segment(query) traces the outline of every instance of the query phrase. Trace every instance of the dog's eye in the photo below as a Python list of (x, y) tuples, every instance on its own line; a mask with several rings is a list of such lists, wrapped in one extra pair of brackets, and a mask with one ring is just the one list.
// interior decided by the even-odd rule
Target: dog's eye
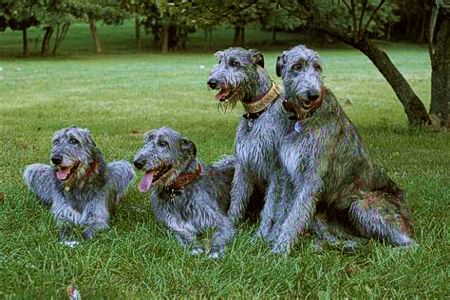
[(74, 138), (70, 138), (69, 141), (70, 144), (75, 145), (79, 144), (79, 141), (78, 140)]
[(230, 62), (230, 65), (233, 67), (239, 67), (240, 65), (241, 64), (237, 61), (234, 60)]
[(320, 64), (316, 63), (314, 65), (314, 69), (318, 72), (322, 72), (322, 68)]
[(59, 144), (60, 140), (59, 139), (55, 139), (53, 142), (53, 145), (55, 145)]
[(159, 140), (158, 143), (159, 146), (162, 147), (167, 147), (168, 145), (168, 143), (167, 142), (163, 140)]
[(302, 69), (303, 65), (301, 62), (299, 62), (297, 63), (292, 66), (292, 70), (298, 71)]

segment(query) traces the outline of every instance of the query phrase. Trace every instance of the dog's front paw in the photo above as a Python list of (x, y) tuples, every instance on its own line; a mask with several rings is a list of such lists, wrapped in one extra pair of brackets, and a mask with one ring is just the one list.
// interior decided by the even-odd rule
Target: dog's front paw
[(214, 259), (219, 259), (223, 257), (225, 252), (224, 249), (211, 249), (208, 255), (209, 258)]
[(289, 243), (283, 242), (277, 242), (273, 245), (272, 250), (272, 252), (276, 254), (288, 254), (290, 249), (290, 247)]
[(200, 246), (197, 246), (195, 247), (191, 250), (190, 255), (195, 256), (201, 254), (205, 252), (204, 248)]
[(88, 240), (92, 239), (95, 233), (95, 230), (93, 228), (89, 227), (85, 229), (82, 233), (82, 235), (83, 239)]
[(73, 240), (63, 240), (65, 241), (60, 241), (60, 245), (61, 244), (68, 247), (73, 248), (79, 245), (80, 243), (79, 241)]

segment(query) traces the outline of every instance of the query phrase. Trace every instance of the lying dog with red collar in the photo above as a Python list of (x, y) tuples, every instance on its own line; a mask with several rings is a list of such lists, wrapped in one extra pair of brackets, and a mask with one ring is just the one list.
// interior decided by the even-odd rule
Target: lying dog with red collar
[(139, 189), (143, 194), (151, 190), (151, 204), (157, 219), (165, 224), (176, 236), (182, 247), (191, 249), (193, 255), (204, 252), (204, 248), (197, 242), (197, 236), (212, 227), (217, 228), (213, 237), (209, 254), (210, 258), (219, 258), (224, 255), (225, 246), (233, 236), (234, 232), (232, 224), (226, 215), (230, 202), (230, 192), (234, 169), (235, 161), (233, 157), (227, 157), (213, 165), (207, 165), (196, 159), (196, 146), (192, 141), (172, 129), (165, 127), (147, 132), (144, 137), (144, 145), (135, 156), (134, 163), (136, 168), (145, 171), (144, 175), (139, 185)]
[(24, 180), (29, 189), (38, 196), (43, 203), (51, 205), (51, 209), (57, 224), (60, 228), (60, 239), (69, 246), (78, 243), (73, 239), (72, 230), (74, 226), (80, 226), (84, 228), (82, 235), (86, 240), (92, 238), (96, 232), (108, 229), (110, 213), (124, 196), (129, 184), (134, 177), (133, 167), (126, 161), (117, 161), (107, 164), (104, 159), (102, 154), (87, 129), (75, 127), (68, 127), (55, 132), (52, 141), (51, 161), (53, 165), (41, 164), (33, 164), (26, 167), (24, 173)]

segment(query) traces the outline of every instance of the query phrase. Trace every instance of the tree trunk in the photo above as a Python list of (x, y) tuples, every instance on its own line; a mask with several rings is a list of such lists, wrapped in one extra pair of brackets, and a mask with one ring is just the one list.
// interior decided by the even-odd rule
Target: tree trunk
[(100, 40), (98, 35), (96, 25), (94, 20), (89, 20), (90, 30), (93, 38), (95, 50), (96, 53), (101, 53), (102, 51)]
[(242, 48), (245, 44), (245, 26), (242, 26), (241, 29), (240, 41), (240, 45)]
[(163, 53), (167, 53), (169, 49), (169, 26), (168, 24), (163, 26), (163, 35), (162, 39), (161, 52)]
[(23, 54), (24, 56), (28, 56), (29, 54), (29, 47), (27, 33), (27, 28), (23, 28), (25, 29), (22, 29), (23, 37)]
[(45, 33), (42, 41), (41, 52), (42, 55), (46, 55), (50, 54), (50, 43), (51, 37), (53, 33), (53, 28), (52, 26), (48, 26), (46, 27), (45, 28)]
[(56, 55), (57, 50), (61, 45), (67, 33), (70, 26), (70, 23), (66, 23), (62, 24), (58, 24), (56, 27), (56, 34), (54, 38), (54, 44), (53, 51), (53, 55)]
[(205, 27), (204, 32), (204, 50), (207, 50), (208, 48), (208, 27)]
[(431, 48), (431, 56), (432, 70), (430, 116), (434, 126), (441, 127), (449, 127), (449, 112), (450, 90), (450, 9), (445, 16), (445, 14), (438, 18), (434, 31), (434, 42)]
[(409, 121), (410, 125), (415, 126), (423, 124), (431, 124), (429, 116), (422, 102), (414, 92), (406, 80), (400, 72), (395, 66), (385, 52), (378, 48), (378, 47), (365, 37), (362, 37), (361, 40), (355, 42), (352, 36), (337, 31), (333, 28), (322, 25), (322, 26), (314, 28), (328, 34), (353, 47), (359, 50), (368, 57), (384, 77), (392, 88), (403, 106), (406, 114)]
[(237, 25), (236, 27), (235, 25), (234, 32), (233, 45), (236, 46), (243, 46), (239, 43), (241, 43), (242, 37), (241, 39), (242, 31), (242, 26)]
[(393, 89), (398, 98), (402, 104), (410, 124), (414, 126), (425, 124), (430, 124), (430, 119), (424, 105), (412, 89), (406, 80), (390, 59), (387, 54), (376, 46), (366, 38), (363, 38), (353, 46), (365, 54), (377, 68), (385, 78)]
[(142, 48), (141, 41), (141, 24), (139, 16), (136, 16), (135, 19), (135, 38), (137, 46), (139, 50)]
[(209, 50), (212, 46), (212, 43), (213, 31), (212, 27), (208, 27), (209, 37), (208, 44), (208, 48)]

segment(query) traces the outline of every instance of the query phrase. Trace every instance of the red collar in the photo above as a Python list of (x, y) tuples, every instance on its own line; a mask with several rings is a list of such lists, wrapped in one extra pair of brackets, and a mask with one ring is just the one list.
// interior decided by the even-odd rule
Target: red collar
[(197, 168), (192, 172), (181, 173), (174, 181), (171, 185), (166, 188), (171, 194), (177, 194), (187, 185), (191, 183), (199, 178), (203, 170), (203, 169), (200, 163), (197, 163)]

